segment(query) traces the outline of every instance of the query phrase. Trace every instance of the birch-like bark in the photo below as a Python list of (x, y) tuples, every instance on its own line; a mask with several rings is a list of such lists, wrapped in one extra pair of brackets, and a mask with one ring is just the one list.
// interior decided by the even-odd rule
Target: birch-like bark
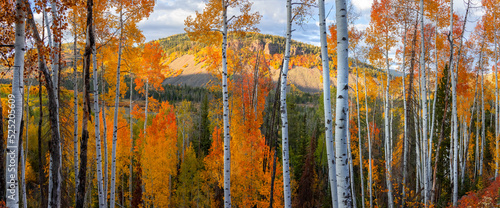
[(363, 163), (362, 153), (362, 149), (361, 130), (360, 111), (359, 108), (360, 108), (359, 103), (359, 88), (358, 81), (359, 75), (358, 77), (357, 59), (355, 60), (356, 64), (356, 101), (357, 113), (358, 133), (358, 139), (359, 159), (360, 176), (361, 188), (361, 202), (362, 208), (365, 208), (365, 204), (364, 185)]
[[(354, 176), (354, 172), (351, 149), (350, 133), (351, 132), (347, 131), (346, 136), (347, 141), (348, 153), (349, 167), (350, 175)], [(353, 208), (357, 208), (356, 198), (354, 186), (354, 177), (350, 177), (351, 192), (352, 198), (355, 200), (352, 200), (352, 204)], [(348, 118), (346, 126), (348, 130), (349, 128), (350, 120), (349, 111), (347, 113), (347, 118)]]
[(222, 70), (223, 68), (222, 77), (223, 108), (224, 142), (224, 174), (223, 172), (224, 180), (224, 208), (231, 208), (231, 179), (230, 172), (231, 174), (230, 164), (231, 160), (230, 143), (230, 137), (229, 114), (228, 94), (227, 77), (228, 74), (227, 69), (227, 33), (228, 27), (227, 12), (228, 4), (227, 0), (223, 0), (223, 29), (222, 34), (223, 38), (222, 45)]
[(392, 191), (392, 184), (391, 167), (392, 155), (391, 150), (392, 146), (390, 144), (391, 139), (389, 119), (390, 109), (389, 105), (390, 99), (389, 95), (390, 83), (390, 74), (389, 67), (390, 67), (388, 51), (385, 52), (386, 62), (386, 82), (387, 82), (385, 91), (384, 108), (384, 121), (385, 131), (384, 133), (385, 137), (384, 146), (385, 152), (386, 184), (388, 191), (387, 190), (388, 200), (388, 207), (391, 208), (394, 206)]
[(402, 204), (403, 208), (405, 206), (406, 198), (406, 181), (408, 172), (407, 169), (408, 152), (407, 125), (407, 113), (406, 92), (406, 86), (405, 82), (406, 76), (406, 42), (407, 34), (406, 36), (407, 30), (406, 20), (405, 18), (404, 25), (403, 46), (402, 67), (403, 71), (402, 84), (403, 90), (402, 88), (403, 98), (404, 124), (403, 129), (404, 127), (403, 136), (403, 175), (402, 196)]
[(373, 207), (373, 196), (372, 183), (373, 185), (372, 178), (372, 162), (371, 143), (371, 135), (369, 122), (368, 105), (367, 91), (366, 74), (366, 68), (363, 72), (364, 79), (364, 83), (365, 89), (364, 87), (365, 107), (365, 112), (366, 116), (365, 117), (366, 121), (367, 135), (368, 141), (369, 167), (368, 172), (369, 170), (368, 178), (369, 176), (369, 183), (368, 181), (370, 197), (369, 203), (371, 208)]
[(336, 6), (337, 36), (337, 40), (338, 44), (337, 49), (337, 61), (338, 65), (337, 78), (336, 114), (335, 121), (335, 135), (336, 161), (337, 181), (338, 207), (341, 208), (348, 208), (352, 207), (352, 200), (350, 183), (349, 182), (350, 178), (347, 154), (347, 141), (346, 135), (348, 131), (347, 127), (348, 103), (347, 101), (348, 97), (348, 88), (349, 90), (348, 81), (349, 70), (348, 59), (348, 34), (347, 13), (346, 0), (336, 0)]
[[(75, 183), (75, 204), (77, 197), (79, 180), (78, 177), (78, 86), (77, 65), (77, 33), (75, 28), (74, 37), (74, 41), (73, 45), (74, 49), (73, 54), (74, 55), (73, 60), (73, 70), (74, 82), (73, 91), (74, 99), (73, 97), (74, 109), (74, 131), (73, 135), (74, 153), (74, 161)], [(76, 13), (74, 13), (74, 25), (73, 25), (76, 29)]]
[(19, 208), (19, 192), (18, 175), (17, 171), (19, 158), (18, 159), (19, 143), (22, 131), (21, 127), (21, 123), (23, 115), (23, 102), (24, 82), (23, 78), (24, 70), (24, 55), (26, 50), (25, 45), (25, 20), (26, 16), (23, 10), (25, 6), (23, 0), (16, 0), (15, 27), (15, 45), (14, 64), (12, 86), (12, 97), (9, 96), (9, 100), (14, 101), (14, 108), (12, 109), (10, 114), (14, 115), (13, 117), (9, 117), (9, 130), (12, 130), (14, 134), (8, 134), (6, 150), (8, 160), (6, 160), (6, 173), (5, 177), (6, 185), (6, 206), (10, 208)]
[(456, 82), (454, 69), (453, 64), (453, 50), (454, 46), (453, 41), (453, 0), (451, 0), (450, 11), (450, 31), (449, 36), (450, 40), (450, 67), (451, 71), (452, 93), (452, 124), (453, 132), (452, 136), (453, 152), (453, 171), (452, 169), (453, 175), (453, 206), (457, 206), (458, 196), (458, 134), (457, 111), (457, 103), (456, 86)]
[[(56, 120), (57, 118), (57, 126), (59, 137), (60, 139), (60, 133), (59, 128), (60, 130), (59, 109), (60, 105), (59, 104), (59, 82), (58, 78), (59, 70), (59, 62), (60, 64), (59, 55), (59, 48), (62, 37), (56, 37), (54, 34), (53, 39), (53, 46), (52, 51), (53, 51), (51, 59), (52, 71), (53, 87), (55, 94), (56, 107), (57, 115)], [(54, 145), (57, 145), (57, 157), (59, 158), (57, 162), (59, 163), (55, 173), (53, 171), (53, 175), (57, 177), (56, 183), (51, 186), (55, 186), (57, 192), (49, 194), (56, 194), (57, 196), (50, 197), (56, 200), (56, 207), (60, 207), (61, 203), (61, 194), (62, 172), (61, 174), (62, 168), (62, 153), (61, 140)], [(57, 4), (55, 0), (51, 0), (52, 21), (52, 25), (54, 29), (59, 27), (59, 21), (57, 13)], [(48, 31), (51, 30), (47, 27)], [(48, 204), (51, 206), (51, 203)]]
[(96, 165), (97, 177), (98, 193), (99, 207), (106, 207), (106, 202), (104, 198), (103, 180), (102, 161), (101, 136), (100, 138), (100, 115), (98, 83), (97, 62), (96, 56), (97, 54), (95, 44), (93, 47), (93, 84), (94, 92), (93, 90), (94, 101), (93, 99), (94, 105), (94, 123), (96, 147)]
[[(484, 153), (485, 133), (485, 118), (484, 99), (484, 74), (482, 68), (480, 68), (481, 72), (481, 132), (481, 146), (479, 168), (479, 176), (482, 176), (483, 172), (483, 163)], [(482, 62), (481, 59), (480, 62)]]
[(116, 150), (117, 136), (117, 132), (118, 128), (117, 127), (118, 113), (120, 93), (120, 75), (121, 61), (122, 49), (123, 27), (123, 18), (122, 3), (120, 3), (120, 26), (119, 24), (120, 31), (119, 40), (118, 55), (117, 70), (117, 74), (116, 76), (117, 78), (115, 95), (114, 118), (113, 126), (112, 149), (112, 155), (111, 176), (110, 199), (110, 208), (115, 208), (115, 195), (116, 161)]
[(29, 130), (30, 117), (29, 108), (29, 101), (30, 97), (29, 94), (31, 86), (31, 81), (28, 81), (28, 88), (26, 98), (26, 116), (25, 129), (26, 127), (25, 140), (26, 146), (24, 150), (22, 143), (20, 146), (22, 148), (20, 152), (21, 154), (22, 167), (21, 168), (22, 173), (21, 174), (22, 187), (23, 203), (23, 208), (27, 208), (27, 200), (26, 191), (27, 193), (25, 177), (26, 167), (26, 159), (28, 156), (29, 144), (28, 146)]
[[(333, 137), (332, 116), (330, 92), (330, 73), (328, 53), (326, 35), (326, 21), (324, 4), (324, 0), (318, 0), (320, 27), (321, 55), (322, 59), (323, 77), (323, 90), (324, 102), (325, 124), (325, 142), (327, 150), (327, 157), (329, 172), (329, 181), (331, 189), (332, 207), (336, 208), (338, 206), (337, 195), (337, 185), (335, 159), (334, 160), (335, 153), (334, 148)], [(282, 87), (285, 86), (286, 88), (286, 73), (288, 70), (288, 62), (290, 45), (288, 37), (287, 39), (287, 53), (288, 57), (285, 57), (286, 66), (283, 67), (283, 71), (287, 70), (286, 71), (284, 76), (285, 80), (284, 85), (282, 81)], [(286, 99), (286, 90), (282, 90), (281, 98), (283, 106), (284, 102), (286, 106), (286, 100), (283, 102), (284, 99)], [(291, 11), (291, 7), (290, 2), (292, 1), (287, 1), (287, 7), (289, 11), (288, 15), (290, 16)], [(291, 22), (287, 22), (289, 30), (287, 30), (287, 34), (290, 34), (291, 30)], [(286, 114), (286, 107), (284, 111)]]
[(143, 132), (144, 136), (146, 135), (146, 131), (148, 119), (148, 106), (149, 102), (148, 104), (149, 90), (149, 80), (150, 79), (146, 78), (145, 91), (145, 110), (144, 115), (145, 113), (145, 119), (143, 128)]
[[(103, 139), (104, 159), (104, 173), (103, 186), (104, 200), (107, 205), (108, 193), (108, 178), (109, 174), (108, 169), (109, 166), (108, 161), (108, 153), (107, 136), (107, 132), (106, 115), (106, 111), (105, 113), (106, 107), (103, 99), (101, 107), (102, 113), (103, 135)], [(104, 88), (104, 85), (101, 87)]]
[[(494, 62), (495, 74), (495, 102), (495, 133), (495, 145), (496, 143), (495, 152), (496, 157), (495, 164), (495, 178), (499, 177), (498, 176), (499, 162), (499, 138), (498, 140), (500, 132), (499, 113), (499, 104), (500, 106), (499, 100), (498, 79), (498, 68), (497, 64), (498, 60), (497, 43), (497, 37), (496, 32), (495, 32), (494, 37), (494, 50), (495, 58)], [(496, 23), (496, 14), (494, 14), (494, 20)], [(494, 25), (494, 31), (496, 31), (496, 24), (492, 24)]]
[(421, 33), (421, 44), (420, 65), (421, 79), (421, 83), (420, 90), (421, 88), (422, 110), (422, 147), (423, 171), (424, 193), (424, 203), (426, 207), (429, 200), (429, 188), (428, 171), (430, 162), (430, 158), (428, 158), (427, 153), (428, 144), (427, 133), (428, 122), (427, 105), (426, 73), (425, 64), (425, 56), (424, 33), (424, 7), (423, 0), (420, 0), (420, 11), (422, 15), (420, 15)]
[(133, 156), (134, 150), (133, 131), (133, 119), (132, 113), (133, 105), (132, 107), (133, 87), (133, 79), (131, 75), (130, 77), (130, 84), (129, 111), (129, 117), (130, 133), (130, 140), (131, 144), (130, 153), (130, 163), (129, 167), (130, 171), (129, 178), (129, 207), (132, 207), (132, 203), (133, 185)]

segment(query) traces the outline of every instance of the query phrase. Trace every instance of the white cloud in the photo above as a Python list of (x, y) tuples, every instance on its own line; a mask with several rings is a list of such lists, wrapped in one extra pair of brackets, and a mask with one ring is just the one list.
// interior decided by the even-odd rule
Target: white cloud
[(352, 0), (351, 2), (355, 7), (361, 11), (363, 11), (371, 9), (371, 8), (373, 1), (374, 0)]

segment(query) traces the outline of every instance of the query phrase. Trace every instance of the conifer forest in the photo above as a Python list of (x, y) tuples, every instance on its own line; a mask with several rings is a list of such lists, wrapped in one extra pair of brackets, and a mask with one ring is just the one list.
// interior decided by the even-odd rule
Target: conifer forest
[(500, 0), (0, 0), (0, 207), (87, 208), (175, 208), (221, 207), (252, 208), (293, 208), (500, 207), (500, 101), (498, 75), (500, 48)]

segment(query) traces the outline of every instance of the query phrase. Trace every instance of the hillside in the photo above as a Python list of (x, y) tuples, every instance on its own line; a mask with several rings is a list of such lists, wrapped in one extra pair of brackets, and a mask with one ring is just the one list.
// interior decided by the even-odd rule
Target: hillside
[[(160, 39), (159, 42), (164, 48), (166, 54), (170, 54), (176, 52), (180, 54), (175, 60), (171, 62), (169, 66), (173, 69), (182, 71), (179, 76), (166, 79), (162, 84), (179, 85), (186, 85), (192, 87), (203, 87), (212, 79), (212, 75), (207, 72), (202, 63), (197, 63), (193, 50), (199, 47), (205, 47), (201, 44), (190, 40), (187, 34), (178, 34), (172, 36)], [(255, 33), (248, 33), (243, 39), (230, 39), (228, 45), (231, 48), (238, 49), (242, 47), (246, 44), (253, 50), (263, 50), (265, 54), (271, 55), (283, 53), (286, 38), (278, 36)], [(289, 72), (288, 83), (293, 85), (303, 92), (312, 93), (320, 92), (322, 89), (322, 72), (316, 67), (305, 67), (301, 65), (294, 65)], [(320, 48), (316, 46), (292, 40), (291, 56), (314, 56), (315, 61), (319, 61), (319, 56)], [(279, 69), (271, 67), (271, 77), (273, 81), (277, 82), (279, 77)], [(373, 70), (378, 70), (367, 64), (362, 64), (363, 66)], [(336, 85), (336, 81), (335, 77), (331, 77), (332, 85)], [(392, 76), (399, 76), (395, 72)], [(355, 79), (351, 76), (351, 82)], [(314, 64), (305, 63), (309, 66)], [(380, 70), (383, 74), (385, 70)]]

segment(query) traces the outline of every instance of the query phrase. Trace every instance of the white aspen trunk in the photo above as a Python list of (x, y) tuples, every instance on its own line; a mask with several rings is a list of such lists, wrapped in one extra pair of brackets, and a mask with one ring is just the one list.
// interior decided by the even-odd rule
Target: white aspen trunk
[[(108, 151), (107, 138), (107, 134), (106, 113), (106, 107), (107, 107), (105, 102), (103, 98), (101, 102), (102, 119), (103, 133), (103, 137), (104, 161), (104, 173), (103, 186), (104, 200), (107, 206), (108, 202), (108, 185), (109, 179), (108, 181), (109, 174)], [(103, 69), (104, 70), (103, 64), (101, 61), (101, 79), (100, 77), (101, 83), (101, 95), (104, 95), (104, 88), (105, 88), (103, 75), (104, 73)]]
[(26, 165), (26, 159), (28, 156), (29, 145), (28, 147), (29, 129), (30, 117), (29, 108), (29, 95), (31, 84), (30, 80), (29, 82), (28, 80), (28, 87), (26, 99), (26, 119), (25, 126), (26, 130), (25, 137), (26, 148), (24, 149), (21, 143), (21, 147), (22, 149), (20, 150), (21, 154), (22, 167), (21, 172), (22, 170), (21, 177), (22, 184), (23, 204), (23, 208), (27, 208), (26, 183), (25, 179)]
[(483, 172), (483, 163), (484, 153), (485, 133), (485, 118), (484, 99), (484, 74), (482, 68), (481, 69), (481, 126), (482, 133), (481, 131), (481, 144), (480, 161), (479, 165), (480, 165), (479, 171), (479, 175), (482, 176)]
[[(57, 116), (56, 115), (57, 122), (57, 126), (59, 138), (61, 138), (60, 133), (60, 129), (59, 106), (60, 108), (59, 99), (59, 69), (59, 47), (62, 37), (57, 38), (54, 35), (53, 40), (53, 45), (52, 52), (53, 50), (51, 61), (52, 59), (52, 72), (53, 86), (55, 98), (57, 109), (56, 108)], [(57, 145), (58, 149), (57, 152), (59, 159), (59, 166), (56, 173), (58, 180), (57, 178), (56, 191), (57, 189), (56, 207), (61, 207), (61, 196), (62, 172), (61, 174), (62, 168), (62, 147), (61, 145), (62, 141), (59, 141)], [(55, 0), (51, 0), (52, 20), (53, 27), (63, 23), (58, 23), (57, 4)], [(49, 205), (50, 207), (50, 202)]]
[[(436, 15), (435, 37), (435, 49), (434, 47), (435, 53), (435, 83), (433, 100), (432, 109), (432, 113), (430, 131), (430, 136), (428, 150), (429, 154), (428, 155), (428, 169), (429, 197), (429, 201), (432, 202), (434, 197), (434, 189), (432, 185), (430, 185), (435, 183), (433, 183), (432, 164), (432, 152), (434, 131), (435, 121), (435, 109), (437, 97), (438, 81), (438, 76), (439, 72), (438, 65), (438, 59), (437, 40), (437, 36), (438, 32), (437, 27), (437, 13)], [(439, 154), (439, 147), (436, 147), (436, 154)]]
[[(283, 68), (281, 76), (280, 108), (282, 124), (282, 145), (283, 175), (284, 199), (284, 208), (291, 208), (291, 190), (290, 183), (289, 160), (289, 154), (288, 133), (288, 129), (287, 106), (286, 101), (287, 81), (288, 67), (290, 56), (291, 33), (292, 15), (292, 7), (291, 0), (287, 0), (287, 6), (286, 4), (287, 14), (287, 21), (285, 54), (283, 64)], [(331, 173), (328, 175), (331, 176)], [(327, 147), (328, 149), (328, 142)]]
[[(74, 47), (73, 56), (73, 63), (74, 89), (73, 96), (74, 94), (74, 100), (73, 98), (74, 106), (74, 132), (73, 136), (74, 136), (73, 140), (74, 148), (74, 160), (75, 182), (75, 205), (76, 203), (77, 196), (78, 190), (78, 186), (79, 182), (78, 175), (78, 87), (77, 66), (77, 33), (75, 28), (74, 40), (73, 47)], [(74, 17), (73, 15), (75, 21), (73, 26), (76, 28), (76, 13), (74, 13)]]
[(358, 133), (358, 139), (359, 159), (360, 176), (361, 188), (361, 202), (362, 208), (365, 208), (365, 204), (364, 185), (363, 164), (362, 153), (362, 146), (361, 133), (361, 129), (359, 103), (359, 92), (358, 77), (357, 58), (356, 61), (356, 93), (357, 113)]
[(385, 52), (386, 62), (386, 82), (387, 82), (385, 91), (384, 102), (384, 122), (385, 130), (384, 134), (385, 138), (384, 144), (385, 154), (386, 179), (386, 185), (388, 190), (387, 194), (388, 196), (388, 207), (391, 208), (394, 206), (392, 191), (391, 168), (391, 148), (390, 141), (391, 143), (390, 124), (390, 117), (389, 119), (390, 109), (389, 105), (390, 99), (389, 95), (390, 83), (390, 75), (389, 66), (390, 68), (389, 62), (388, 51)]
[[(6, 153), (6, 158), (10, 158), (6, 162), (6, 173), (5, 177), (6, 183), (6, 206), (10, 208), (19, 208), (19, 192), (18, 171), (17, 173), (19, 159), (18, 154), (19, 149), (22, 149), (22, 143), (20, 148), (19, 142), (22, 130), (21, 127), (21, 123), (23, 115), (23, 102), (24, 82), (23, 78), (24, 70), (24, 55), (26, 50), (25, 45), (25, 12), (23, 11), (24, 1), (20, 0), (16, 0), (15, 35), (15, 41), (14, 45), (15, 49), (12, 86), (12, 97), (9, 96), (10, 103), (14, 104), (14, 108), (11, 108), (8, 124), (9, 124), (9, 133), (7, 138)], [(15, 132), (12, 135), (11, 132)]]
[(118, 113), (120, 93), (120, 72), (121, 62), (122, 48), (123, 26), (123, 19), (122, 4), (120, 4), (120, 27), (119, 25), (120, 30), (119, 43), (118, 51), (117, 74), (116, 76), (117, 78), (115, 99), (114, 114), (113, 128), (112, 153), (111, 177), (110, 194), (110, 208), (115, 208), (115, 185), (116, 179), (115, 181), (116, 169), (116, 154), (117, 132), (117, 127)]
[[(107, 130), (105, 106), (104, 99), (102, 102), (101, 108), (102, 112), (103, 135), (103, 139), (104, 159), (104, 175), (103, 186), (104, 200), (107, 205), (108, 193), (108, 174), (109, 176), (108, 167), (108, 155), (107, 136)], [(104, 88), (104, 85), (101, 87)]]
[[(52, 192), (51, 192), (53, 185), (53, 178), (52, 171), (53, 173), (52, 166), (53, 168), (52, 156), (50, 156), (49, 159), (49, 173), (48, 196), (47, 201), (48, 199), (48, 207), (50, 208), (51, 206)], [(47, 37), (48, 45), (51, 49), (52, 47), (52, 37), (50, 27), (49, 19), (46, 11), (44, 7), (43, 12), (43, 13), (47, 30)], [(53, 77), (53, 72), (52, 75)]]
[(430, 162), (426, 162), (429, 160), (427, 150), (428, 145), (427, 130), (428, 125), (427, 101), (426, 76), (425, 61), (424, 26), (424, 7), (423, 0), (420, 0), (420, 11), (422, 15), (420, 15), (421, 33), (421, 50), (420, 61), (421, 79), (421, 83), (420, 90), (421, 88), (422, 110), (422, 148), (423, 170), (424, 194), (424, 203), (427, 207), (429, 200), (429, 191), (428, 168), (430, 168)]
[[(318, 0), (320, 28), (321, 53), (323, 73), (323, 90), (324, 102), (325, 124), (325, 142), (327, 150), (327, 157), (329, 172), (329, 182), (331, 190), (332, 203), (332, 207), (336, 208), (338, 206), (336, 173), (334, 144), (333, 141), (332, 113), (330, 91), (330, 73), (326, 34), (326, 21), (324, 4), (324, 0)], [(287, 49), (283, 69), (282, 83), (281, 87), (282, 91), (281, 97), (282, 101), (286, 106), (286, 85), (286, 73), (288, 70), (288, 62), (289, 56), (291, 35), (287, 35)], [(291, 34), (291, 1), (287, 1), (288, 15), (287, 15), (289, 22), (287, 22), (287, 34)], [(286, 113), (286, 107), (284, 107), (284, 113)], [(285, 90), (282, 89), (284, 85)], [(283, 83), (283, 77), (285, 80)], [(283, 114), (283, 108), (282, 109)]]
[(129, 167), (130, 171), (129, 178), (129, 207), (132, 207), (132, 203), (133, 185), (133, 153), (134, 149), (133, 132), (133, 119), (132, 112), (133, 106), (132, 106), (133, 86), (133, 79), (131, 75), (130, 78), (130, 90), (129, 105), (130, 133), (130, 140), (131, 144), (130, 155), (130, 163)]
[[(498, 60), (497, 43), (497, 37), (496, 32), (495, 32), (494, 36), (494, 50), (495, 58), (494, 62), (495, 74), (495, 145), (496, 143), (495, 150), (496, 159), (495, 162), (495, 178), (499, 177), (498, 176), (499, 162), (499, 135), (500, 131), (499, 116), (499, 105), (500, 105), (499, 101), (498, 80), (498, 73), (497, 64)], [(495, 30), (496, 31), (496, 24), (492, 24), (494, 25), (494, 32)], [(496, 23), (496, 15), (494, 15), (494, 19)]]
[(451, 0), (450, 11), (450, 51), (450, 66), (451, 72), (452, 94), (452, 123), (453, 133), (452, 137), (453, 151), (453, 180), (453, 206), (457, 206), (458, 196), (458, 134), (457, 111), (457, 103), (456, 84), (455, 73), (453, 69), (453, 46), (454, 48), (453, 39), (453, 0)]
[[(351, 149), (351, 141), (350, 134), (349, 130), (347, 132), (346, 134), (348, 150), (348, 154), (349, 166), (350, 175), (354, 176), (354, 172)], [(352, 202), (353, 208), (357, 208), (357, 204), (355, 195), (354, 182), (354, 177), (350, 177), (351, 193), (353, 199)], [(347, 128), (348, 130), (349, 129), (350, 120), (350, 117), (349, 112), (348, 110), (347, 117), (348, 119), (346, 124)]]
[[(224, 197), (224, 208), (231, 208), (231, 172), (230, 165), (231, 160), (230, 143), (230, 137), (229, 114), (228, 94), (227, 77), (228, 74), (227, 69), (227, 32), (228, 28), (227, 13), (227, 9), (228, 5), (227, 0), (223, 0), (223, 29), (222, 34), (223, 38), (222, 45), (222, 66), (223, 70), (222, 77), (223, 109), (224, 141)], [(288, 146), (284, 146), (285, 149)], [(285, 174), (285, 171), (282, 172)]]
[(403, 175), (402, 196), (402, 204), (403, 208), (405, 206), (406, 198), (406, 190), (407, 168), (407, 159), (408, 150), (407, 131), (408, 133), (407, 126), (407, 113), (406, 92), (406, 87), (405, 83), (406, 75), (406, 40), (407, 36), (406, 35), (407, 31), (406, 18), (406, 13), (405, 15), (404, 31), (403, 42), (403, 53), (402, 58), (403, 62), (402, 63), (403, 75), (402, 79), (403, 107), (404, 114), (403, 118), (404, 122), (403, 139)]
[(93, 94), (94, 98), (93, 103), (94, 101), (94, 127), (95, 131), (96, 151), (96, 162), (98, 193), (99, 207), (106, 207), (106, 203), (104, 197), (103, 181), (102, 160), (101, 138), (100, 135), (100, 116), (99, 99), (97, 67), (97, 60), (96, 56), (97, 54), (95, 45), (94, 44), (93, 51), (93, 86), (94, 90)]
[[(479, 117), (479, 108), (478, 106), (478, 110), (476, 114), (476, 120), (475, 124), (476, 130), (475, 149), (475, 169), (474, 174), (475, 178), (478, 174), (479, 166), (479, 125), (478, 127), (479, 121), (478, 123)], [(478, 101), (479, 100), (476, 100), (474, 101), (478, 103)], [(476, 86), (477, 88), (477, 84), (476, 82)], [(478, 105), (480, 104), (476, 104)]]
[(366, 117), (365, 115), (366, 122), (367, 134), (368, 142), (369, 162), (369, 170), (368, 168), (369, 173), (368, 175), (369, 179), (368, 186), (369, 184), (369, 189), (370, 201), (369, 199), (370, 208), (373, 208), (373, 204), (372, 177), (372, 162), (371, 143), (371, 136), (369, 124), (368, 104), (367, 92), (366, 73), (366, 68), (363, 72), (364, 79), (364, 83), (365, 89), (364, 87), (365, 107), (365, 111)]
[(148, 120), (148, 106), (149, 102), (148, 104), (149, 90), (149, 80), (150, 79), (146, 78), (145, 93), (145, 119), (143, 129), (143, 133), (145, 137), (146, 135), (146, 131)]
[(352, 203), (351, 188), (349, 182), (350, 178), (347, 154), (347, 140), (346, 135), (348, 131), (346, 121), (347, 123), (348, 105), (348, 88), (349, 90), (348, 81), (349, 70), (348, 59), (348, 31), (346, 0), (336, 0), (336, 6), (337, 36), (337, 40), (338, 44), (337, 49), (337, 61), (338, 65), (337, 78), (336, 114), (335, 121), (335, 136), (337, 183), (337, 188), (339, 208), (348, 208), (352, 207)]

